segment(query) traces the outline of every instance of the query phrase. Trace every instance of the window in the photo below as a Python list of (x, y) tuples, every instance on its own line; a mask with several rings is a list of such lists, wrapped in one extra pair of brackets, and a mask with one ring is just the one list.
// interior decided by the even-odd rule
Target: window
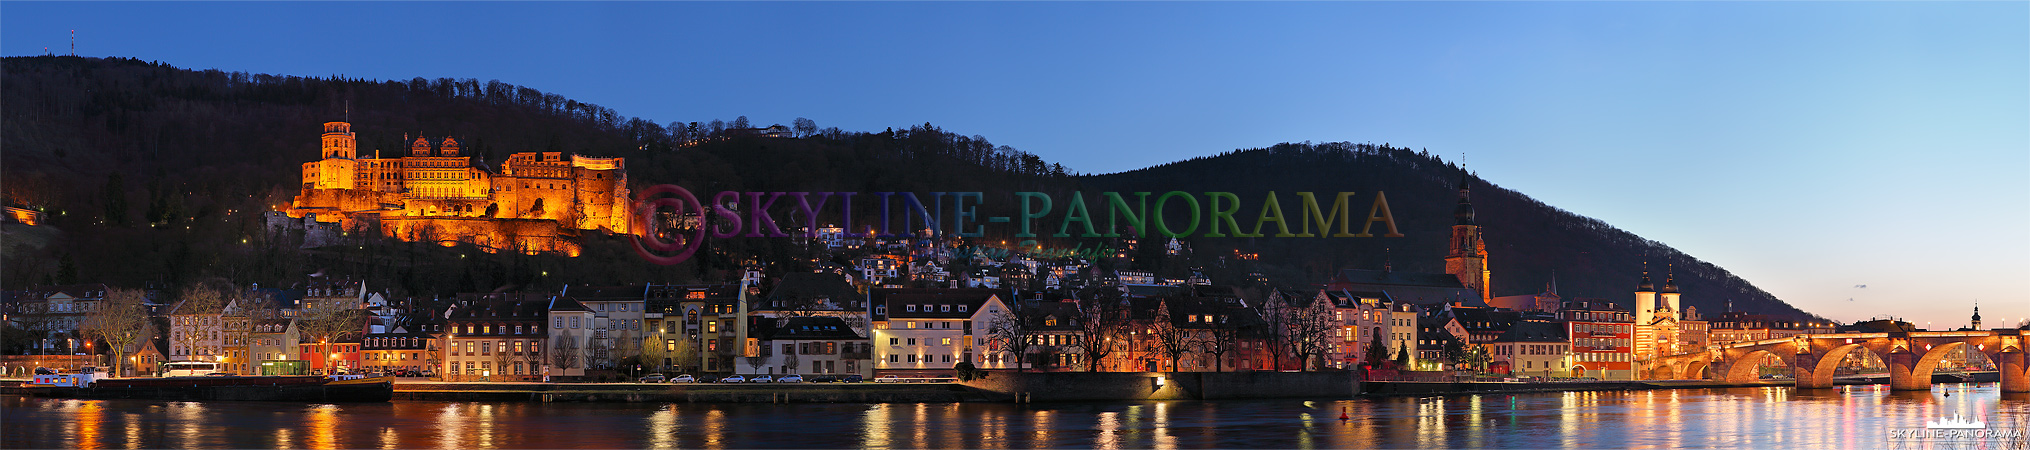
[(784, 343), (786, 344), (782, 344), (782, 353), (785, 355), (792, 355), (797, 354), (796, 349), (794, 344)]
[(950, 312), (951, 310), (951, 306), (953, 305), (941, 305), (940, 312)]
[(708, 342), (707, 350), (715, 352), (718, 350), (717, 347), (718, 339), (709, 339)]
[(906, 328), (912, 329), (916, 328), (917, 323), (908, 321), (904, 321), (905, 327)]
[(876, 306), (874, 313), (877, 315), (886, 315), (886, 306)]
[(564, 317), (555, 317), (554, 320), (553, 328), (564, 328)]
[(707, 323), (706, 332), (711, 333), (718, 333), (717, 326), (717, 321), (708, 321)]
[(915, 312), (916, 310), (916, 305), (912, 304), (910, 305), (906, 305), (906, 311), (911, 312)]
[(908, 338), (907, 341), (907, 345), (913, 346), (917, 345), (917, 341), (916, 338)]
[(941, 328), (948, 329), (952, 329), (951, 322), (946, 321), (948, 322), (942, 322), (942, 324)]
[(580, 318), (575, 316), (570, 318), (570, 328), (576, 329), (580, 327)]
[(900, 355), (894, 354), (890, 354), (889, 357), (889, 362), (899, 362), (899, 359)]
[(952, 338), (948, 337), (944, 337), (946, 338), (941, 338), (941, 345), (945, 345), (947, 346), (952, 345)]
[(958, 312), (967, 312), (968, 305), (958, 305)]
[(899, 338), (890, 338), (890, 346), (899, 345)]

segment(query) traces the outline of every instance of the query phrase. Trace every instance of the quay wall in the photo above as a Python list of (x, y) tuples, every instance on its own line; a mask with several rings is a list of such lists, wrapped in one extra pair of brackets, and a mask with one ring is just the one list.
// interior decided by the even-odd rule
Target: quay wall
[(1350, 398), (1358, 393), (1352, 372), (1334, 371), (1330, 372), (1095, 372), (993, 372), (986, 378), (963, 382), (968, 386), (997, 395), (997, 400), (1024, 402), (1136, 400), (1209, 400), (1255, 398)]
[(992, 401), (986, 394), (965, 386), (951, 383), (768, 384), (746, 385), (695, 384), (572, 383), (564, 384), (529, 383), (423, 383), (396, 383), (394, 397), (398, 400), (461, 401), (608, 402), (747, 403), (874, 403), (969, 402)]

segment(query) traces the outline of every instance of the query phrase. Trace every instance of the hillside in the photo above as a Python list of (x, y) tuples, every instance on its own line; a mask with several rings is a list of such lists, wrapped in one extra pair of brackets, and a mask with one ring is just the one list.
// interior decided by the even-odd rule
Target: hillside
[[(1385, 257), (1399, 270), (1441, 272), (1458, 168), (1428, 155), (1400, 148), (1361, 144), (1287, 144), (1171, 163), (1123, 173), (1080, 176), (1019, 150), (923, 124), (871, 133), (801, 127), (797, 139), (763, 139), (727, 134), (726, 129), (773, 123), (658, 123), (523, 87), (466, 79), (386, 81), (308, 78), (191, 70), (135, 60), (43, 56), (6, 58), (0, 73), (0, 160), (7, 204), (48, 210), (55, 233), (41, 233), (25, 246), (11, 224), (3, 283), (10, 286), (68, 279), (172, 286), (209, 277), (244, 283), (292, 283), (319, 269), (393, 280), (396, 291), (421, 294), (572, 283), (679, 282), (715, 279), (749, 256), (786, 262), (772, 270), (801, 270), (804, 247), (788, 240), (717, 241), (696, 260), (669, 267), (642, 264), (621, 237), (587, 235), (585, 257), (495, 255), (372, 239), (304, 254), (261, 231), (258, 214), (295, 194), (301, 164), (317, 157), (319, 123), (350, 119), (364, 153), (404, 148), (405, 136), (456, 136), (481, 165), (496, 163), (515, 151), (557, 151), (628, 158), (628, 177), (637, 190), (649, 184), (678, 183), (693, 191), (988, 191), (981, 217), (1014, 214), (1013, 191), (1231, 191), (1246, 199), (1241, 215), (1251, 219), (1263, 191), (1357, 192), (1361, 212), (1372, 191), (1386, 191), (1404, 237), (1391, 239), (1193, 238), (1190, 260), (1140, 253), (1133, 264), (1174, 276), (1196, 266), (1223, 280), (1256, 270), (1289, 287), (1321, 282), (1337, 268), (1379, 268)], [(1661, 276), (1664, 264), (1675, 264), (1685, 300), (1711, 316), (1730, 298), (1740, 310), (1796, 315), (1798, 311), (1714, 265), (1605, 224), (1536, 202), (1518, 193), (1476, 180), (1474, 201), (1487, 236), (1497, 296), (1540, 292), (1554, 269), (1563, 295), (1628, 301), (1644, 260)], [(1222, 259), (1236, 250), (1260, 253), (1260, 262)], [(1053, 247), (1100, 243), (1044, 240)], [(991, 232), (982, 242), (1007, 239), (1006, 232)]]

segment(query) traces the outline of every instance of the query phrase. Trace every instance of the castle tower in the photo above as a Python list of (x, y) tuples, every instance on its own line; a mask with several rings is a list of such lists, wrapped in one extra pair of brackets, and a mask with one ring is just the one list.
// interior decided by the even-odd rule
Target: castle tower
[(450, 157), (456, 157), (460, 156), (460, 148), (459, 143), (452, 138), (446, 137), (440, 146), (439, 156)]
[(324, 132), (322, 138), (322, 153), (324, 159), (356, 159), (356, 140), (348, 122), (326, 122), (324, 126)]
[(348, 122), (326, 122), (322, 138), (322, 160), (304, 165), (306, 186), (318, 189), (354, 189), (357, 168), (356, 153), (356, 142)]
[(1446, 272), (1457, 277), (1465, 287), (1480, 291), (1483, 304), (1491, 300), (1490, 274), (1486, 262), (1487, 255), (1480, 231), (1475, 222), (1474, 212), (1470, 200), (1470, 176), (1462, 172), (1462, 177), (1458, 187), (1459, 198), (1455, 213), (1456, 222), (1452, 229), (1450, 249), (1446, 258)]

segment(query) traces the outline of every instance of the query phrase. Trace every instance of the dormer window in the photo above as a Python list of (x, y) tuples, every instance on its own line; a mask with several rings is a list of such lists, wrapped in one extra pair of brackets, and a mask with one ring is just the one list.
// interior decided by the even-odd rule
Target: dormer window
[(951, 310), (951, 306), (953, 305), (941, 305), (940, 310), (940, 312), (950, 312)]
[(912, 304), (910, 305), (906, 305), (906, 311), (909, 312), (916, 312), (916, 305)]
[(958, 305), (958, 312), (966, 312), (968, 307), (967, 305)]

